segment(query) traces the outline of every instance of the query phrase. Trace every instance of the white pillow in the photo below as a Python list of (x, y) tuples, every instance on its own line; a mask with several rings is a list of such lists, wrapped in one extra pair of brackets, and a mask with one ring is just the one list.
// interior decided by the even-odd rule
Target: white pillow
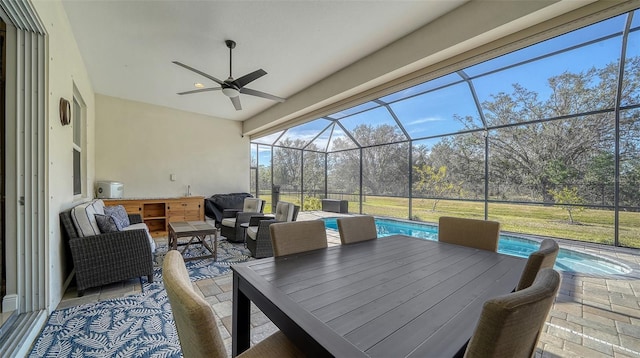
[(101, 233), (95, 218), (95, 214), (99, 214), (104, 215), (104, 204), (101, 199), (97, 199), (90, 202), (78, 205), (71, 210), (71, 217), (79, 237), (83, 237), (97, 235)]

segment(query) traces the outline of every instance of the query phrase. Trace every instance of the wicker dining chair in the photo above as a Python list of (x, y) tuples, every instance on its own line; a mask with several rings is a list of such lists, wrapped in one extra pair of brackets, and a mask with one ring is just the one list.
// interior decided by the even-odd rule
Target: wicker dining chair
[[(165, 255), (162, 272), (164, 284), (172, 311), (182, 351), (183, 357), (228, 357), (224, 343), (219, 331), (216, 317), (208, 302), (194, 290), (181, 254), (176, 250), (171, 250)], [(302, 357), (303, 355), (288, 339), (282, 332), (276, 332), (241, 354), (237, 357)]]
[(560, 275), (552, 269), (542, 269), (530, 287), (516, 292), (494, 298), (485, 302), (482, 312), (474, 333), (466, 349), (464, 357), (469, 358), (491, 357), (496, 358), (506, 358), (533, 357), (539, 337), (560, 285)]
[(535, 279), (539, 271), (545, 268), (553, 268), (559, 251), (559, 246), (555, 240), (551, 239), (544, 239), (541, 243), (539, 249), (531, 254), (528, 259), (526, 265), (522, 274), (516, 290), (518, 291), (529, 287)]
[(500, 226), (499, 222), (454, 217), (443, 217), (439, 217), (438, 236), (438, 240), (444, 242), (496, 252), (498, 247), (499, 234), (500, 230)]
[(309, 221), (291, 222), (275, 223), (269, 226), (274, 256), (276, 257), (319, 249), (328, 247), (325, 224), (320, 220), (313, 220)]
[(377, 239), (377, 231), (374, 216), (356, 216), (337, 218), (337, 224), (341, 242), (343, 245), (353, 243), (370, 240)]

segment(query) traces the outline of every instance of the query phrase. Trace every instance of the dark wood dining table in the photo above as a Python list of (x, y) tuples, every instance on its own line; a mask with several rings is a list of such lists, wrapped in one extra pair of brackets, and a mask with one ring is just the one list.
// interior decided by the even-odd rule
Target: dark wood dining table
[(362, 357), (452, 357), (462, 350), (473, 333), (484, 302), (493, 297), (511, 292), (515, 289), (525, 264), (525, 259), (483, 250), (400, 235), (395, 235), (375, 240), (275, 258), (269, 258), (233, 265), (233, 300), (232, 353), (234, 357), (250, 346), (250, 302), (254, 303), (282, 332), (309, 356)]

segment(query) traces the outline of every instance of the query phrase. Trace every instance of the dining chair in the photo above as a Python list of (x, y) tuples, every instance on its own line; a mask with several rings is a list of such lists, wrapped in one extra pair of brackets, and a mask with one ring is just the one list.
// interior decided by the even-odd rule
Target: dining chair
[(438, 235), (438, 241), (476, 248), (495, 252), (497, 251), (500, 228), (499, 222), (491, 221), (443, 216), (439, 218)]
[(466, 349), (464, 357), (469, 358), (483, 357), (504, 358), (532, 357), (535, 352), (537, 343), (548, 314), (551, 308), (560, 284), (560, 275), (552, 269), (542, 269), (531, 286), (525, 289), (491, 299), (485, 302), (482, 312), (474, 333)]
[(539, 249), (531, 254), (528, 259), (516, 289), (518, 291), (527, 288), (532, 284), (540, 270), (546, 268), (553, 268), (559, 251), (559, 246), (555, 240), (551, 239), (544, 239), (541, 243)]
[[(169, 250), (164, 259), (162, 273), (165, 287), (174, 319), (182, 351), (183, 357), (228, 357), (224, 343), (219, 331), (216, 317), (211, 307), (194, 289), (189, 277), (182, 255), (176, 250)], [(283, 333), (279, 331), (268, 337), (241, 354), (237, 357), (303, 357), (302, 353), (293, 345)]]
[(319, 249), (328, 247), (325, 224), (322, 220), (275, 223), (269, 226), (274, 256), (276, 257)]
[(338, 218), (337, 222), (340, 238), (342, 245), (347, 244), (376, 239), (377, 239), (377, 233), (374, 216), (355, 216)]

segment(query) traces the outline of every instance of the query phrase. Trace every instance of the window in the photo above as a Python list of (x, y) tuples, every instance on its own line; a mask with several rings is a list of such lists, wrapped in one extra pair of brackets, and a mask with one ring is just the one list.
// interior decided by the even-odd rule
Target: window
[(85, 187), (86, 179), (86, 154), (85, 150), (86, 144), (86, 120), (85, 107), (84, 103), (75, 89), (73, 100), (72, 120), (73, 130), (73, 194), (77, 197), (82, 197), (87, 195), (87, 191)]

